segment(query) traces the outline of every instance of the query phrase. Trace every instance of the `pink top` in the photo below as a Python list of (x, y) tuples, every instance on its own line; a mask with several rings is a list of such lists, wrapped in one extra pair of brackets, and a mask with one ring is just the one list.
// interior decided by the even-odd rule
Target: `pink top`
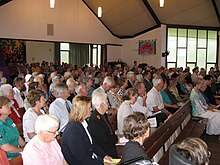
[(40, 140), (38, 136), (36, 135), (28, 142), (24, 149), (22, 154), (23, 162), (24, 165), (62, 165), (64, 164), (64, 160), (63, 155), (61, 151), (61, 148), (56, 139), (53, 141), (49, 143), (46, 143)]

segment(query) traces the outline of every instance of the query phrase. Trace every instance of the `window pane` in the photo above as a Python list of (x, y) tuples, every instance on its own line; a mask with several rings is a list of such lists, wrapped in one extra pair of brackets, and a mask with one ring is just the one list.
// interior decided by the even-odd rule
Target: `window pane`
[(198, 30), (198, 47), (201, 48), (205, 48), (206, 46), (206, 37), (207, 31), (205, 30)]
[(207, 62), (212, 62), (216, 63), (216, 59), (217, 45), (217, 31), (208, 31), (208, 38), (207, 53)]
[(185, 68), (186, 66), (186, 49), (178, 49), (177, 56), (177, 67), (181, 67)]
[(188, 30), (188, 38), (187, 53), (187, 62), (196, 62), (196, 47), (197, 47), (196, 43), (197, 39), (196, 40), (197, 35), (197, 31), (195, 30)]
[(61, 63), (64, 62), (64, 63), (68, 63), (69, 65), (69, 52), (67, 51), (61, 51), (60, 54)]
[(197, 54), (198, 52), (197, 56), (198, 55), (197, 65), (199, 68), (203, 68), (201, 67), (206, 68), (206, 49), (198, 49), (198, 50)]
[(167, 50), (171, 51), (170, 52), (169, 56), (167, 56), (167, 62), (176, 62), (176, 55), (177, 39), (177, 29), (171, 28), (169, 28), (168, 31), (168, 46)]
[(101, 62), (101, 45), (98, 45), (98, 66), (100, 66)]
[(93, 49), (92, 52), (92, 59), (93, 57), (92, 62), (95, 66), (97, 63), (97, 49)]
[(175, 63), (168, 63), (167, 66), (167, 68), (175, 68), (175, 66), (176, 68)]
[(195, 68), (195, 64), (189, 63), (187, 63), (187, 67), (189, 67), (190, 71), (191, 73), (193, 68), (194, 69)]
[(207, 64), (207, 71), (209, 71), (211, 67), (214, 67), (215, 69), (215, 64)]
[(186, 47), (186, 38), (187, 30), (185, 29), (178, 29), (178, 47)]
[(60, 50), (69, 50), (69, 43), (60, 43)]

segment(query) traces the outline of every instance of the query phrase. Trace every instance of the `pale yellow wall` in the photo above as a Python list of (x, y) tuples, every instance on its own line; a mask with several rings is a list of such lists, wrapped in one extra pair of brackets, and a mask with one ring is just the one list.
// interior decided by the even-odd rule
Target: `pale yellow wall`
[[(122, 42), (123, 47), (122, 48), (122, 54), (121, 59), (127, 63), (128, 63), (129, 66), (132, 66), (134, 61), (136, 60), (138, 63), (146, 63), (153, 66), (158, 67), (159, 67), (163, 64), (161, 63), (162, 59), (161, 53), (162, 51), (161, 46), (161, 42), (163, 35), (164, 31), (162, 28), (158, 28), (151, 31), (141, 35), (132, 39), (123, 39)], [(139, 40), (153, 40), (156, 39), (156, 55), (138, 55), (138, 44)]]
[(119, 46), (107, 45), (107, 55), (108, 55), (107, 60), (108, 62), (115, 61), (119, 61), (117, 60), (121, 59), (121, 52), (123, 47), (121, 46)]
[(49, 62), (54, 62), (54, 45), (56, 45), (52, 42), (42, 42), (30, 41), (26, 41), (26, 51), (27, 63), (42, 62), (43, 60)]
[[(49, 0), (14, 0), (5, 5), (1, 6), (0, 15), (0, 20), (1, 24), (0, 31), (0, 38), (27, 39), (35, 40), (58, 41), (74, 42), (87, 43), (96, 43), (100, 44), (111, 43), (120, 43), (120, 39), (113, 36), (111, 34), (93, 14), (81, 0), (56, 0), (56, 5), (54, 9), (49, 9)], [(54, 24), (54, 36), (47, 36), (47, 24)]]

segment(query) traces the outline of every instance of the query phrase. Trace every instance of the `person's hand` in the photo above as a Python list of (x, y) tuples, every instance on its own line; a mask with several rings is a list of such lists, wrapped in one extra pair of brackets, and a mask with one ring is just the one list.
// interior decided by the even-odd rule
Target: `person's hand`
[(179, 107), (176, 103), (175, 105), (174, 103), (173, 108), (179, 108)]
[(104, 160), (104, 165), (108, 165), (112, 163), (112, 158), (110, 156), (106, 155), (103, 160)]

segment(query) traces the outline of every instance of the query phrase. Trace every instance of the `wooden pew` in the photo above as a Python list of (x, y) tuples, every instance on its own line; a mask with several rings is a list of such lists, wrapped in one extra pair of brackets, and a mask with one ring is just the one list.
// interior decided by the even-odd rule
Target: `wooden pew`
[(164, 165), (168, 165), (169, 163), (169, 152), (168, 150), (171, 145), (187, 137), (200, 137), (204, 131), (207, 124), (207, 119), (197, 120), (192, 120), (191, 115), (191, 106), (190, 101), (188, 101), (180, 108), (179, 108), (177, 112), (176, 112), (164, 123), (145, 140), (144, 145), (145, 150), (149, 158), (154, 160), (155, 161), (159, 161), (159, 164)]

